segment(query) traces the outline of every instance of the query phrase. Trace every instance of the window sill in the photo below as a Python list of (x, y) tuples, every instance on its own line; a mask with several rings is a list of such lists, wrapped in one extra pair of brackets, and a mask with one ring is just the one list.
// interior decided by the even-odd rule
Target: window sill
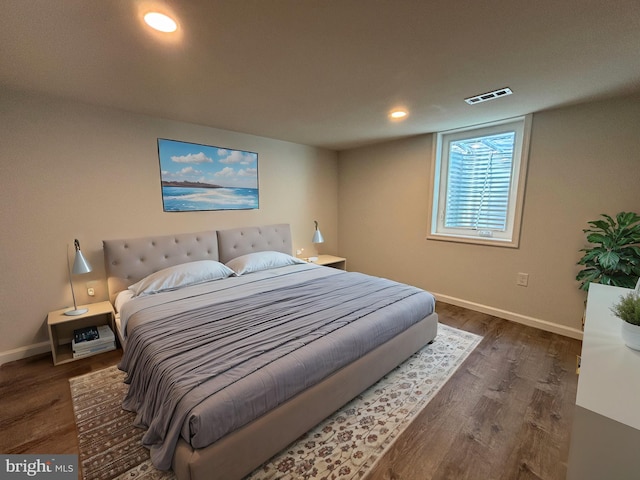
[(514, 240), (495, 238), (488, 239), (483, 237), (475, 237), (437, 233), (431, 233), (426, 236), (427, 240), (447, 241), (451, 242), (472, 244), (497, 247), (518, 248), (520, 243), (516, 240)]

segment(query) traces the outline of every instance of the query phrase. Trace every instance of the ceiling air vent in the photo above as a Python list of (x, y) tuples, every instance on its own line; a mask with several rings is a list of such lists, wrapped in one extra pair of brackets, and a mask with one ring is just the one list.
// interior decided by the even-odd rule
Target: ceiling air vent
[(465, 102), (471, 105), (491, 100), (505, 96), (510, 95), (513, 93), (510, 88), (506, 87), (494, 91), (467, 98), (466, 97)]

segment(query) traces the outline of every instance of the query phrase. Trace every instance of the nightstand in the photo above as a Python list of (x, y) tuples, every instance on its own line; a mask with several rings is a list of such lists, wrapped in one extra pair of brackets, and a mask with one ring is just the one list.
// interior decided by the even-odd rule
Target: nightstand
[[(54, 311), (49, 313), (47, 321), (54, 366), (80, 359), (73, 357), (72, 344), (73, 334), (75, 329), (83, 328), (93, 326), (108, 325), (112, 332), (114, 332), (115, 321), (115, 313), (112, 304), (108, 301), (105, 301), (79, 306), (79, 308), (88, 308), (88, 312), (81, 315), (73, 316), (63, 315), (69, 308)], [(87, 356), (102, 353), (109, 350), (104, 350)]]
[(343, 270), (346, 270), (346, 258), (329, 255), (318, 255), (317, 260), (311, 262), (318, 265), (327, 266)]

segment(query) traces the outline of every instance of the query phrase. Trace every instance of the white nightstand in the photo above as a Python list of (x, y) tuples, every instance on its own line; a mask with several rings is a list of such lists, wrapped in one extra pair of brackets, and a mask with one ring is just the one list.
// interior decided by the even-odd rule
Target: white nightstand
[(318, 255), (317, 259), (312, 262), (318, 265), (327, 266), (343, 270), (346, 270), (346, 258), (329, 255)]
[[(79, 306), (79, 308), (88, 308), (88, 312), (81, 315), (73, 316), (63, 315), (69, 308), (54, 311), (49, 313), (47, 321), (54, 366), (79, 359), (73, 357), (72, 347), (71, 344), (74, 330), (91, 326), (108, 325), (112, 332), (114, 331), (114, 325), (115, 313), (112, 304), (108, 301)], [(102, 353), (109, 350), (105, 350), (94, 354)]]

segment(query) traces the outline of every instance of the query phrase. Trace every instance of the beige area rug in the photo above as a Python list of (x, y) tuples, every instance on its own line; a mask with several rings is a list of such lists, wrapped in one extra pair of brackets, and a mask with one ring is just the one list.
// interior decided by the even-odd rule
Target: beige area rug
[[(247, 477), (252, 480), (281, 479), (314, 479), (329, 478), (343, 480), (361, 478), (435, 395), (478, 344), (482, 337), (440, 324), (437, 338), (375, 384)], [(121, 410), (121, 401), (127, 387), (123, 382), (124, 374), (114, 366), (106, 369), (70, 379), (72, 398), (79, 435), (80, 457), (84, 479), (122, 479), (174, 479), (172, 472), (157, 471), (151, 464), (148, 451), (139, 444), (143, 431), (132, 426), (134, 414)]]

